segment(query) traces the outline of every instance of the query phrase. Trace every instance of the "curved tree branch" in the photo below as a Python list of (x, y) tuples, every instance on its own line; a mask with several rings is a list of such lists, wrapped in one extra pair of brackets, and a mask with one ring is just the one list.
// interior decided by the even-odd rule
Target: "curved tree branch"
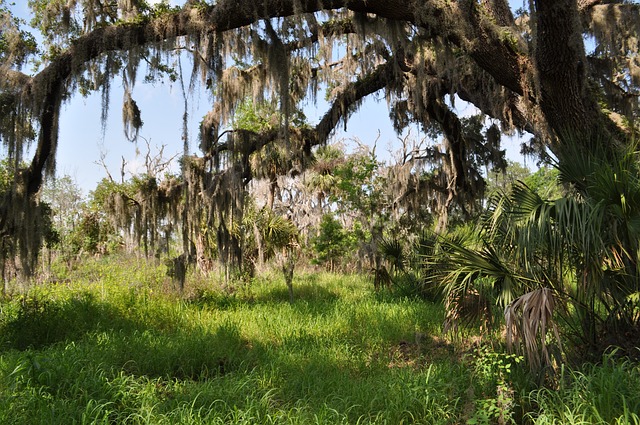
[(349, 115), (354, 112), (356, 106), (363, 98), (384, 88), (393, 80), (395, 63), (393, 60), (381, 65), (380, 65), (370, 74), (361, 78), (354, 82), (349, 84), (341, 91), (333, 102), (330, 108), (324, 115), (316, 127), (316, 130), (318, 143), (324, 143), (327, 139), (335, 127), (342, 121), (346, 121)]
[[(438, 1), (408, 2), (401, 0), (253, 0), (220, 0), (214, 5), (205, 6), (188, 3), (181, 10), (137, 23), (127, 23), (97, 28), (77, 40), (23, 87), (21, 96), (26, 106), (31, 98), (42, 99), (45, 103), (61, 100), (54, 93), (84, 71), (87, 63), (110, 51), (126, 51), (138, 46), (156, 43), (182, 36), (216, 33), (246, 26), (263, 19), (290, 16), (301, 13), (313, 13), (323, 10), (347, 9), (388, 19), (401, 20), (420, 29), (424, 37), (442, 40), (465, 53), (498, 84), (518, 95), (523, 95), (524, 75), (521, 64), (530, 60), (526, 46), (515, 28), (501, 25), (510, 23), (510, 17), (503, 12), (504, 0), (486, 0), (489, 10), (475, 2), (444, 2)], [(575, 0), (538, 0), (534, 2), (538, 40), (534, 54), (540, 80), (540, 104), (550, 126), (556, 133), (584, 129), (583, 122), (595, 123), (589, 126), (593, 130), (603, 122), (603, 117), (593, 97), (586, 92), (583, 67), (584, 53), (580, 40), (579, 11)], [(40, 135), (38, 154), (29, 170), (34, 180), (29, 185), (30, 195), (39, 188), (41, 180), (34, 176), (43, 171), (55, 145), (55, 131), (44, 129)], [(60, 107), (53, 104), (46, 104), (33, 110), (39, 111), (41, 126), (49, 126), (51, 122), (48, 114)], [(331, 125), (321, 125), (321, 138), (330, 131)], [(0, 81), (7, 81), (8, 71), (0, 69)], [(336, 118), (326, 117), (323, 123), (337, 122)], [(372, 89), (383, 87), (371, 80)], [(47, 142), (41, 138), (47, 136), (54, 137)], [(345, 93), (341, 96), (346, 100), (349, 94)], [(556, 86), (565, 89), (553, 91)], [(362, 89), (367, 81), (361, 81)]]

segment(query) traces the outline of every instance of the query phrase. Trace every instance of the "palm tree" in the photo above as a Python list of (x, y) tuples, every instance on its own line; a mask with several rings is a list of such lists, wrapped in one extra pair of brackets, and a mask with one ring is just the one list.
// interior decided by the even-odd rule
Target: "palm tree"
[(261, 150), (254, 153), (251, 157), (251, 167), (254, 177), (258, 179), (267, 179), (269, 187), (267, 201), (267, 207), (272, 210), (274, 205), (276, 194), (279, 188), (278, 183), (278, 177), (287, 174), (292, 168), (292, 160), (283, 143), (274, 143), (266, 146)]
[(337, 145), (329, 145), (318, 148), (315, 153), (313, 163), (310, 168), (311, 172), (307, 184), (308, 188), (317, 195), (317, 203), (316, 207), (320, 216), (325, 213), (324, 207), (325, 201), (338, 184), (338, 179), (334, 173), (337, 168), (345, 162), (344, 154), (341, 147)]
[(261, 265), (266, 261), (271, 259), (281, 252), (285, 255), (287, 254), (286, 248), (296, 244), (298, 239), (298, 230), (291, 220), (275, 213), (269, 207), (265, 206), (259, 210), (256, 209), (254, 202), (250, 199), (245, 206), (245, 212), (243, 218), (243, 227), (242, 231), (245, 259), (254, 269), (256, 265)]
[(625, 332), (638, 328), (640, 317), (638, 261), (640, 257), (640, 168), (637, 153), (632, 149), (612, 154), (596, 150), (577, 149), (577, 145), (562, 148), (555, 165), (559, 171), (559, 178), (566, 188), (565, 196), (552, 200), (543, 199), (523, 182), (516, 183), (510, 193), (500, 193), (490, 200), (488, 210), (470, 238), (450, 236), (441, 238), (438, 250), (429, 260), (441, 270), (434, 278), (441, 279), (449, 300), (450, 317), (458, 318), (462, 299), (474, 292), (490, 298), (496, 306), (505, 309), (508, 328), (506, 336), (522, 338), (531, 367), (543, 368), (550, 363), (547, 329), (559, 336), (552, 319), (560, 312), (572, 337), (590, 352), (598, 352), (611, 342), (620, 343)]

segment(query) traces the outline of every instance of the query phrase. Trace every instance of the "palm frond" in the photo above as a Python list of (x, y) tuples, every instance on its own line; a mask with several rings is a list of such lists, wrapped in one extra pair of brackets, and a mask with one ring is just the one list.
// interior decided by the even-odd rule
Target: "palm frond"
[(473, 286), (475, 281), (480, 278), (487, 278), (491, 283), (497, 302), (504, 307), (513, 299), (514, 294), (531, 285), (532, 279), (513, 267), (508, 258), (504, 258), (496, 247), (485, 242), (481, 248), (470, 248), (465, 246), (458, 241), (450, 239), (444, 239), (441, 244), (448, 257), (446, 261), (440, 264), (442, 282), (444, 283), (446, 293), (466, 293)]
[(400, 271), (404, 270), (404, 265), (406, 261), (406, 257), (404, 249), (401, 243), (398, 239), (392, 238), (382, 238), (378, 244), (378, 248), (380, 253), (391, 265), (393, 269)]
[(435, 232), (423, 231), (414, 245), (414, 250), (418, 256), (423, 257), (432, 257), (435, 253), (437, 249), (438, 243), (438, 236)]
[(457, 332), (461, 326), (467, 328), (475, 324), (480, 325), (482, 331), (486, 331), (493, 325), (493, 314), (490, 300), (478, 290), (474, 288), (464, 293), (454, 294), (452, 292), (446, 300), (446, 309), (447, 313), (443, 325), (443, 333)]
[(524, 353), (532, 370), (539, 371), (548, 366), (552, 366), (551, 353), (552, 349), (547, 337), (548, 332), (552, 331), (561, 353), (562, 347), (558, 329), (553, 319), (556, 301), (551, 288), (540, 288), (522, 295), (509, 304), (505, 310), (506, 334), (507, 349), (512, 350), (514, 343), (522, 342), (524, 346)]
[(523, 220), (532, 221), (538, 220), (542, 214), (542, 209), (546, 206), (546, 202), (542, 199), (538, 193), (533, 190), (522, 181), (518, 181), (514, 183), (510, 196), (512, 208), (511, 208), (510, 213), (514, 218)]
[(514, 235), (513, 230), (515, 226), (514, 219), (511, 214), (513, 207), (513, 203), (511, 197), (506, 193), (500, 192), (489, 199), (487, 211), (482, 217), (481, 226), (482, 231), (487, 235), (487, 239), (493, 241), (500, 241), (507, 245), (513, 241)]

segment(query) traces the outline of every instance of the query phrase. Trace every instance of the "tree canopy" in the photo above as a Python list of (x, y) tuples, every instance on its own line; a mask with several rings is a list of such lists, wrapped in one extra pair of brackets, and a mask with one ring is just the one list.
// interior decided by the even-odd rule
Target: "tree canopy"
[[(122, 116), (127, 137), (134, 141), (143, 121), (134, 97), (139, 70), (146, 69), (148, 78), (185, 78), (173, 65), (176, 55), (191, 54), (193, 66), (185, 88), (205, 87), (211, 98), (211, 111), (203, 118), (199, 132), (202, 157), (183, 161), (183, 177), (188, 186), (187, 205), (193, 223), (224, 221), (239, 214), (243, 185), (258, 172), (250, 157), (270, 144), (281, 143), (286, 147), (288, 173), (297, 173), (310, 164), (311, 147), (324, 143), (335, 128), (347, 120), (368, 95), (383, 93), (389, 105), (390, 119), (399, 131), (414, 122), (443, 134), (444, 144), (430, 153), (442, 163), (442, 173), (433, 177), (432, 185), (443, 194), (444, 205), (482, 190), (483, 182), (471, 165), (478, 155), (493, 163), (501, 162), (500, 133), (529, 132), (535, 136), (530, 147), (533, 152), (555, 151), (570, 138), (587, 148), (596, 145), (610, 147), (629, 145), (637, 126), (640, 62), (638, 54), (640, 7), (636, 2), (593, 0), (533, 0), (514, 14), (507, 0), (231, 0), (187, 1), (175, 8), (163, 2), (153, 7), (143, 0), (29, 0), (34, 24), (44, 37), (40, 46), (5, 1), (0, 0), (0, 137), (9, 156), (18, 165), (28, 145), (36, 144), (28, 166), (17, 172), (11, 189), (4, 192), (0, 216), (0, 237), (29, 243), (33, 236), (23, 226), (45, 178), (54, 172), (61, 105), (76, 93), (101, 92), (103, 100), (102, 118), (106, 120), (111, 82), (116, 74), (122, 77), (125, 88)], [(279, 112), (277, 122), (251, 129), (232, 127), (234, 113), (247, 99), (276, 101)], [(479, 140), (450, 105), (458, 98), (473, 104), (492, 124)], [(296, 121), (303, 99), (314, 98), (324, 89), (330, 105), (316, 126), (302, 125)], [(196, 194), (216, 195), (211, 212), (196, 211)], [(34, 73), (24, 72), (26, 64), (34, 67)]]

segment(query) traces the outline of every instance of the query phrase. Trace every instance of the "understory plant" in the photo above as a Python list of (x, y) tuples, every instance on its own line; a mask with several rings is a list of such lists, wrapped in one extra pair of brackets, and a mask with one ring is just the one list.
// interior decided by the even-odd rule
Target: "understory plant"
[(563, 362), (561, 338), (569, 340), (564, 353), (577, 360), (586, 360), (585, 354), (598, 356), (610, 345), (632, 348), (639, 339), (640, 309), (638, 260), (640, 256), (640, 163), (635, 147), (621, 150), (596, 140), (590, 150), (578, 148), (578, 144), (567, 143), (559, 150), (555, 164), (565, 196), (547, 200), (520, 180), (508, 192), (498, 193), (488, 201), (487, 210), (476, 227), (439, 236), (437, 249), (426, 258), (432, 282), (442, 282), (447, 301), (448, 321), (452, 325), (473, 319), (489, 325), (504, 311), (506, 341), (521, 347), (530, 367), (543, 375)]

